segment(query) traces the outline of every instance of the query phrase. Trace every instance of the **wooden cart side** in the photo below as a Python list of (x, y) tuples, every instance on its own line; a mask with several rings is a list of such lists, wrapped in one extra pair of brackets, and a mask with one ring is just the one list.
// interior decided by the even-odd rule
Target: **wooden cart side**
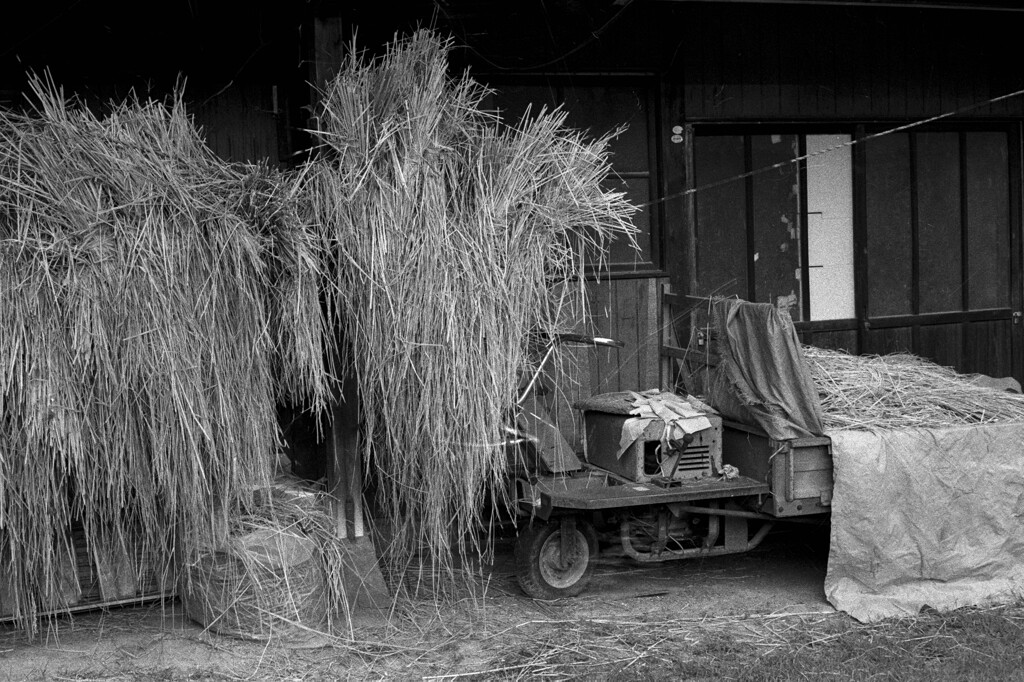
[(768, 483), (770, 493), (762, 505), (762, 511), (777, 517), (788, 517), (824, 513), (830, 510), (833, 486), (833, 474), (831, 440), (826, 437), (809, 437), (775, 441), (759, 429), (726, 420), (723, 424), (723, 462), (737, 467), (742, 475)]

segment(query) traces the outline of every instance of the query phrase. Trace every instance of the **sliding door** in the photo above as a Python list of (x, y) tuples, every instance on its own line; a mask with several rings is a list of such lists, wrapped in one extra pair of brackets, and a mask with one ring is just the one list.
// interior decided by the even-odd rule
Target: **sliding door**
[(806, 342), (863, 353), (912, 352), (964, 371), (1021, 378), (1019, 140), (1014, 129), (994, 127), (903, 132), (878, 135), (872, 130), (726, 130), (709, 127), (692, 135), (694, 283), (697, 295), (731, 295), (788, 308)]

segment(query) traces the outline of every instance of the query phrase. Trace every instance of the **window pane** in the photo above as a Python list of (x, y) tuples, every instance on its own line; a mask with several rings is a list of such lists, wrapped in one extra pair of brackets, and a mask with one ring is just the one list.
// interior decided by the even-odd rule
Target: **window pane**
[(919, 267), (919, 296), (921, 313), (962, 310), (962, 274), (959, 135), (955, 133), (921, 133), (916, 136), (917, 156)]
[(874, 316), (906, 314), (912, 313), (912, 274), (909, 139), (906, 134), (891, 134), (865, 143), (866, 171), (866, 214), (868, 250), (868, 314)]
[(855, 318), (853, 226), (852, 154), (848, 144), (851, 139), (849, 135), (807, 135), (806, 140), (806, 153), (824, 152), (807, 159), (807, 198), (808, 269), (810, 301), (810, 316), (812, 320), (842, 319)]
[(788, 307), (794, 320), (801, 320), (800, 250), (798, 213), (799, 209), (799, 164), (791, 162), (799, 155), (798, 137), (794, 135), (759, 135), (751, 137), (751, 167), (755, 170), (783, 164), (777, 168), (752, 175), (752, 196), (755, 288), (753, 300)]
[(746, 193), (743, 180), (732, 181), (720, 186), (703, 189), (699, 187), (740, 175), (745, 172), (744, 153), (744, 137), (737, 136), (696, 136), (694, 142), (695, 183), (698, 188), (695, 198), (697, 218), (696, 236), (697, 294), (747, 297)]
[(966, 133), (966, 186), (969, 279), (967, 284), (971, 309), (1009, 306), (1009, 267), (1010, 257), (1009, 220), (1008, 160), (1007, 137), (1004, 133)]

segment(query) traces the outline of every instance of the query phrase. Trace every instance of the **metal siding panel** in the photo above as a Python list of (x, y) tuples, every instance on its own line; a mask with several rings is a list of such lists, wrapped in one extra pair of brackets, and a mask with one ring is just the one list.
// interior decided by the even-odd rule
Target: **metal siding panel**
[(968, 247), (969, 291), (969, 309), (1002, 307), (1009, 304), (1010, 245), (1009, 228), (1009, 169), (1007, 135), (1001, 132), (966, 133), (966, 166), (965, 170)]
[(914, 347), (911, 327), (896, 327), (878, 330), (869, 330), (865, 335), (865, 346), (861, 352), (872, 354), (882, 354), (912, 352)]
[(961, 372), (985, 374), (996, 377), (1010, 376), (1013, 371), (1011, 353), (1011, 320), (968, 324), (965, 328), (964, 359), (962, 367), (958, 368)]
[[(755, 263), (755, 301), (776, 304), (782, 298), (794, 296), (798, 319), (800, 307), (800, 283), (793, 274), (799, 267), (800, 253), (798, 235), (792, 228), (798, 224), (798, 210), (796, 188), (799, 182), (799, 164), (793, 163), (752, 177), (753, 199), (751, 208), (753, 215)], [(752, 169), (764, 168), (793, 159), (796, 155), (796, 137), (792, 135), (752, 135)]]

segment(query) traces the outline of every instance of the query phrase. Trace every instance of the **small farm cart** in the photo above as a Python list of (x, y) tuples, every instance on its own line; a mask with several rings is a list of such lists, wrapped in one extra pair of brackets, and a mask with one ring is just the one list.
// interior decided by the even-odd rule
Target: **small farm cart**
[[(723, 420), (697, 398), (684, 398), (705, 415), (712, 426), (667, 445), (661, 440), (664, 423), (654, 419), (625, 450), (619, 442), (637, 394), (623, 393), (596, 396), (575, 405), (583, 413), (584, 451), (581, 459), (553, 439), (536, 439), (532, 464), (515, 481), (517, 511), (523, 519), (515, 548), (517, 578), (523, 590), (532, 597), (547, 599), (579, 595), (591, 578), (599, 551), (598, 529), (617, 537), (625, 555), (643, 563), (740, 553), (756, 548), (778, 520), (808, 520), (815, 515), (823, 519), (829, 510), (832, 491), (831, 441), (825, 436), (775, 441), (756, 428)], [(620, 345), (603, 339), (589, 339), (596, 345)], [(526, 414), (536, 416), (529, 401), (523, 402)]]

